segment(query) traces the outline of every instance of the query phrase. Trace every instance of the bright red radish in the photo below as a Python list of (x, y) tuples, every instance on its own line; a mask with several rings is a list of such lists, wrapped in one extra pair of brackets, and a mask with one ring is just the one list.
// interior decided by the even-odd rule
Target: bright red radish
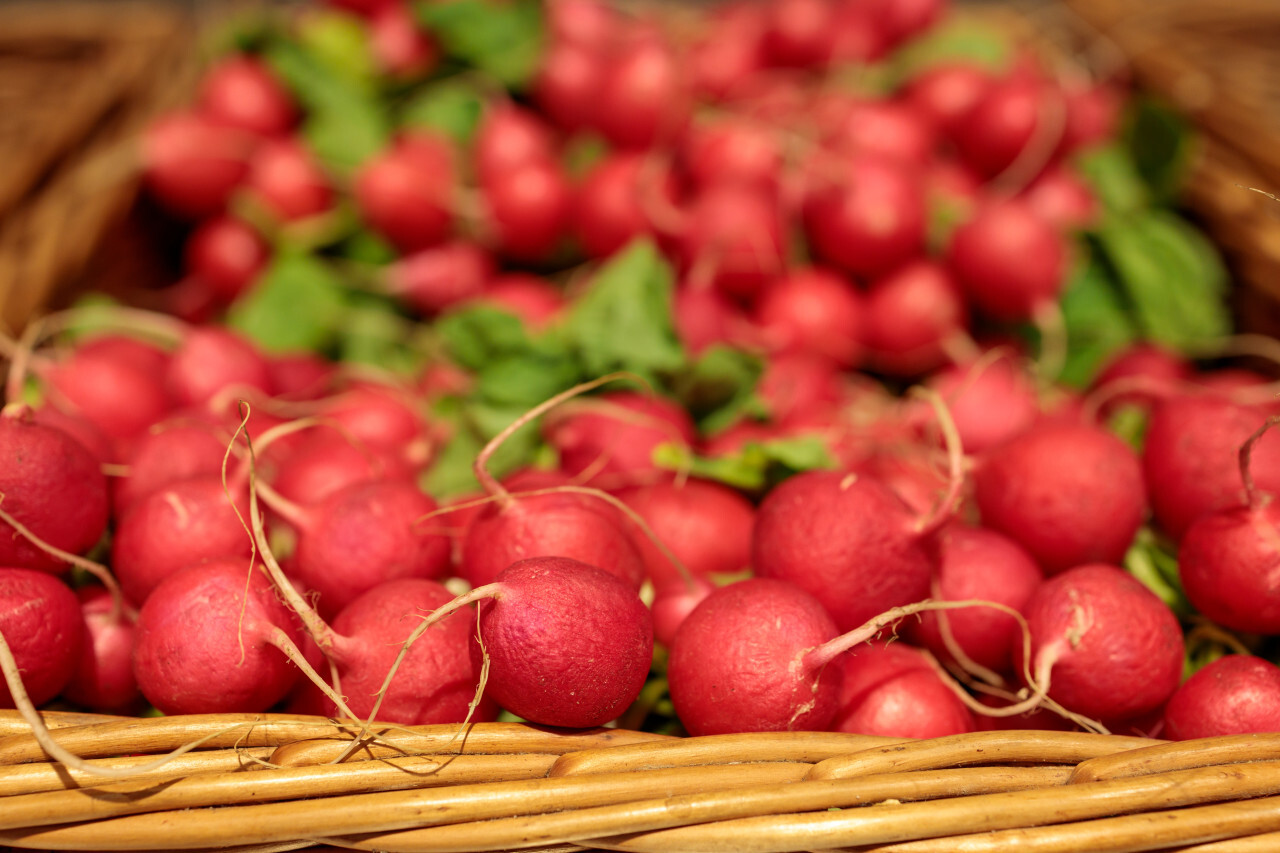
[(279, 599), (266, 577), (245, 558), (214, 561), (188, 567), (165, 580), (146, 601), (138, 616), (133, 666), (138, 685), (146, 699), (167, 715), (264, 711), (285, 697), (300, 673), (279, 648), (301, 643), (301, 634), (295, 617)]
[(533, 95), (538, 105), (558, 126), (567, 131), (575, 131), (592, 127), (596, 122), (600, 82), (608, 59), (587, 47), (568, 44), (555, 44), (546, 51), (534, 82)]
[(85, 447), (98, 462), (105, 465), (115, 463), (121, 458), (111, 440), (92, 422), (80, 415), (65, 412), (51, 405), (46, 405), (32, 411), (32, 417), (35, 423), (65, 432)]
[(849, 395), (842, 373), (833, 361), (807, 353), (779, 354), (769, 359), (757, 387), (757, 392), (773, 420), (788, 423), (805, 419), (815, 414), (825, 417), (848, 401)]
[(413, 393), (398, 386), (371, 381), (352, 384), (349, 388), (322, 401), (319, 405), (317, 414), (338, 426), (373, 450), (393, 456), (408, 465), (418, 467), (427, 463), (431, 452), (427, 422)]
[(711, 582), (695, 576), (689, 581), (671, 583), (656, 590), (650, 608), (653, 619), (655, 640), (662, 645), (670, 647), (680, 627), (697, 606), (717, 588)]
[[(1114, 566), (1093, 564), (1073, 568), (1047, 580), (1031, 595), (1024, 612), (1031, 634), (1030, 672), (1036, 683), (1067, 710), (1100, 721), (1119, 721), (1158, 709), (1173, 693), (1181, 680), (1184, 650), (1180, 623), (1167, 606), (1134, 577)], [(1021, 644), (1015, 646), (1015, 664), (1022, 666)]]
[[(62, 581), (43, 572), (20, 568), (0, 568), (0, 634), (7, 643), (29, 698), (36, 705), (44, 704), (59, 694), (72, 677), (80, 657), (85, 631), (84, 621), (75, 595)], [(13, 695), (5, 685), (0, 683), (0, 707), (15, 708)]]
[(982, 97), (991, 83), (990, 73), (978, 66), (961, 62), (935, 64), (911, 79), (903, 93), (904, 97), (929, 119), (938, 130), (947, 135), (953, 135), (966, 114)]
[(974, 497), (985, 525), (1007, 535), (1023, 546), (1050, 575), (1087, 562), (1121, 562), (1146, 514), (1146, 495), (1140, 462), (1131, 448), (1116, 436), (1099, 427), (1085, 424), (1045, 421), (993, 449), (984, 458), (974, 475)]
[(235, 389), (241, 393), (261, 392), (269, 396), (272, 391), (267, 360), (254, 343), (228, 328), (207, 326), (192, 328), (172, 355), (163, 378), (164, 386), (179, 406), (198, 406), (209, 403), (229, 389)]
[(454, 188), (457, 181), (451, 150), (443, 137), (423, 131), (416, 131), (412, 136), (403, 137), (393, 146), (365, 163), (356, 175), (354, 197), (363, 219), (371, 228), (384, 236), (403, 252), (411, 253), (437, 245), (448, 237), (453, 223)]
[(958, 286), (945, 268), (933, 261), (921, 260), (906, 265), (871, 284), (864, 301), (863, 339), (869, 362), (876, 370), (896, 376), (915, 376), (940, 367), (948, 361), (947, 351), (950, 341), (964, 331), (968, 324), (967, 310)]
[(672, 311), (677, 334), (685, 348), (696, 356), (715, 344), (741, 345), (757, 336), (754, 328), (739, 305), (720, 291), (708, 288), (681, 287), (674, 293)]
[(840, 679), (837, 667), (806, 666), (805, 654), (838, 636), (836, 625), (818, 600), (800, 588), (776, 579), (753, 578), (714, 590), (684, 621), (671, 644), (668, 673), (671, 696), (677, 715), (689, 733), (696, 736), (755, 731), (825, 730), (836, 714)]
[(540, 330), (553, 323), (566, 307), (567, 301), (563, 291), (550, 281), (531, 274), (512, 272), (497, 276), (488, 282), (483, 293), (476, 301), (508, 311), (520, 318), (528, 329)]
[(291, 138), (267, 140), (255, 151), (243, 189), (246, 193), (282, 222), (290, 222), (318, 215), (329, 211), (334, 203), (335, 192), (331, 183), (312, 154), (300, 140)]
[(1040, 175), (1027, 187), (1022, 196), (1027, 203), (1042, 219), (1058, 228), (1066, 230), (1086, 228), (1095, 223), (1100, 214), (1099, 202), (1086, 182), (1074, 172), (1063, 166), (1054, 166)]
[(567, 176), (556, 160), (535, 159), (497, 169), (481, 179), (481, 189), (487, 211), (485, 226), (492, 234), (497, 251), (506, 257), (529, 262), (545, 260), (556, 248), (568, 229), (573, 211), (573, 191)]
[(599, 93), (594, 124), (610, 143), (621, 148), (642, 149), (675, 137), (682, 132), (689, 116), (690, 102), (688, 87), (674, 52), (658, 38), (641, 36), (621, 53), (612, 57), (604, 67), (599, 83)]
[(819, 268), (796, 268), (767, 286), (756, 301), (754, 317), (766, 346), (774, 352), (805, 352), (828, 359), (841, 368), (853, 368), (861, 362), (863, 355), (863, 342), (867, 332), (867, 314), (864, 297), (849, 280), (830, 270)]
[[(833, 661), (830, 666), (840, 671), (841, 681), (838, 710), (830, 730), (860, 734), (907, 738), (930, 738), (966, 733), (975, 730), (976, 724), (973, 714), (932, 668), (920, 650), (903, 643), (876, 642), (858, 646)], [(953, 616), (964, 611), (949, 611)]]
[(937, 142), (933, 128), (923, 114), (908, 102), (877, 100), (840, 100), (837, 115), (828, 132), (830, 146), (849, 155), (865, 155), (895, 160), (912, 169), (922, 169), (933, 157)]
[(100, 713), (127, 714), (137, 711), (141, 698), (132, 666), (135, 627), (132, 619), (116, 610), (110, 593), (102, 586), (85, 586), (76, 591), (86, 625), (86, 636), (76, 670), (63, 692), (65, 698), (92, 711)]
[(210, 118), (226, 125), (265, 136), (279, 136), (289, 131), (297, 121), (298, 111), (289, 93), (261, 61), (249, 56), (233, 54), (221, 59), (205, 72), (201, 85), (198, 101), (201, 111)]
[(149, 126), (142, 139), (145, 184), (150, 193), (168, 210), (187, 219), (195, 220), (221, 212), (233, 192), (248, 177), (250, 157), (257, 141), (253, 134), (221, 125), (211, 118), (193, 113), (173, 113), (159, 119)]
[(308, 351), (278, 354), (270, 359), (268, 365), (271, 387), (275, 390), (276, 396), (292, 400), (312, 400), (322, 396), (330, 389), (338, 372), (337, 365), (321, 355)]
[(1192, 380), (1194, 368), (1189, 360), (1168, 348), (1152, 343), (1138, 343), (1122, 349), (1106, 362), (1093, 381), (1091, 388), (1091, 396), (1098, 401), (1103, 412), (1125, 404), (1132, 404), (1150, 408), (1160, 401), (1173, 395)]
[(208, 284), (222, 301), (229, 303), (249, 288), (270, 257), (270, 247), (254, 228), (238, 219), (228, 216), (220, 216), (206, 220), (190, 236), (184, 250), (184, 257), (187, 270)]
[(476, 131), (474, 146), (475, 165), (481, 180), (501, 180), (513, 170), (531, 162), (549, 162), (558, 156), (551, 129), (538, 114), (512, 103), (495, 104), (489, 108)]
[(696, 93), (712, 101), (718, 101), (731, 96), (743, 86), (744, 82), (752, 80), (764, 65), (763, 37), (765, 25), (765, 8), (755, 3), (722, 3), (708, 9), (708, 25), (693, 43), (686, 57), (686, 69)]
[(823, 68), (832, 57), (836, 32), (834, 25), (836, 13), (835, 4), (829, 0), (779, 0), (766, 6), (766, 27), (763, 43), (766, 59), (773, 65), (782, 67)]
[[(28, 407), (12, 403), (0, 415), (0, 487), (0, 507), (44, 542), (73, 554), (82, 554), (98, 543), (106, 528), (109, 505), (107, 481), (96, 458), (79, 441), (63, 431), (35, 423)], [(17, 531), (0, 525), (0, 565), (60, 572), (68, 568), (61, 560), (38, 548)]]
[(1248, 655), (1227, 655), (1203, 667), (1178, 688), (1165, 706), (1162, 736), (1172, 740), (1185, 740), (1248, 733), (1280, 732), (1280, 668), (1263, 659)]
[[(1020, 611), (1044, 578), (1041, 570), (1028, 553), (1012, 539), (990, 530), (952, 526), (941, 533), (939, 540), (939, 558), (933, 598), (949, 601), (979, 600), (994, 601)], [(988, 608), (970, 608), (923, 613), (918, 624), (910, 627), (913, 638), (941, 659), (953, 659), (946, 635), (968, 660), (997, 673), (1011, 672), (1013, 647), (1023, 639), (1020, 626), (1011, 615)]]

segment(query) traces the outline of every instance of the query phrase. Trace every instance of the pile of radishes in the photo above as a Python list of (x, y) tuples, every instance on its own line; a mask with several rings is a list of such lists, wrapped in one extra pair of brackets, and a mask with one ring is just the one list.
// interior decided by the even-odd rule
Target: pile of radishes
[(157, 121), (142, 141), (147, 198), (185, 224), (181, 281), (141, 300), (159, 312), (88, 302), (8, 340), (7, 406), (0, 416), (0, 657), (9, 686), (2, 705), (60, 702), (109, 714), (291, 711), (419, 724), (514, 717), (552, 726), (642, 725), (699, 734), (808, 728), (924, 738), (990, 727), (1079, 727), (1183, 738), (1280, 727), (1280, 669), (1268, 662), (1280, 623), (1280, 439), (1265, 430), (1277, 408), (1269, 378), (1219, 358), (1266, 342), (1209, 340), (1225, 309), (1213, 287), (1191, 279), (1115, 289), (1159, 245), (1146, 270), (1205, 254), (1189, 226), (1114, 176), (1140, 181), (1118, 150), (1127, 93), (1120, 82), (1060, 71), (989, 35), (959, 38), (941, 0), (758, 0), (701, 8), (615, 8), (596, 0), (335, 1), (248, 28), (206, 74), (193, 107)]

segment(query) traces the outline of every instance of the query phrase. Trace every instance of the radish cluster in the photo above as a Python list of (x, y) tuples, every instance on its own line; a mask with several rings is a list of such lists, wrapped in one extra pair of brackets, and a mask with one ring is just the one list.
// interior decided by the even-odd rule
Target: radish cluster
[[(1008, 44), (1001, 63), (947, 55), (944, 0), (772, 0), (675, 15), (654, 7), (628, 16), (596, 0), (546, 2), (527, 67), (480, 51), (435, 4), (335, 1), (285, 17), (209, 67), (193, 106), (157, 121), (141, 139), (146, 191), (185, 234), (178, 283), (154, 295), (166, 312), (86, 305), (7, 345), (9, 405), (1, 416), (0, 630), (32, 699), (116, 712), (206, 713), (284, 709), (416, 724), (513, 717), (553, 726), (640, 724), (700, 734), (809, 728), (922, 738), (1003, 725), (1059, 725), (1187, 737), (1276, 725), (1248, 706), (1277, 688), (1267, 661), (1280, 630), (1276, 438), (1268, 378), (1141, 341), (1112, 347), (1080, 374), (1082, 344), (1062, 334), (1085, 230), (1099, 226), (1110, 203), (1083, 164), (1118, 138), (1124, 91), (1119, 82), (1061, 78)], [(336, 20), (365, 38), (366, 63), (335, 61), (308, 30)], [(119, 593), (84, 585), (68, 568), (104, 557)], [(1200, 664), (1227, 648), (1258, 653), (1217, 662), (1179, 687), (1186, 659)], [(25, 641), (33, 601), (58, 641)], [(1183, 639), (1194, 609), (1220, 629)], [(334, 91), (353, 112), (335, 116)]]

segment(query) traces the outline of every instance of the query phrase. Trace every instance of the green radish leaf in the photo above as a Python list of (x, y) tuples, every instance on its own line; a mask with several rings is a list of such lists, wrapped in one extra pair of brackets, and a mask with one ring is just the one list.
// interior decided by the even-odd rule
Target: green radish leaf
[(1186, 617), (1196, 612), (1182, 589), (1176, 556), (1163, 545), (1149, 528), (1143, 527), (1139, 532), (1124, 558), (1123, 565), (1135, 577), (1166, 603), (1178, 617)]
[(686, 354), (676, 335), (671, 313), (673, 276), (670, 266), (649, 239), (641, 239), (614, 256), (599, 269), (593, 282), (572, 307), (561, 332), (577, 352), (588, 377), (620, 370), (630, 371), (650, 380), (682, 370), (686, 363)]
[(1077, 169), (1104, 208), (1112, 212), (1129, 213), (1145, 208), (1150, 201), (1149, 190), (1128, 151), (1117, 143), (1092, 148), (1078, 156), (1074, 161)]
[(426, 360), (426, 354), (415, 346), (412, 338), (415, 326), (414, 322), (402, 315), (391, 300), (366, 294), (349, 296), (339, 333), (338, 356), (344, 362), (371, 365), (397, 374), (410, 375), (419, 372)]
[(364, 266), (383, 266), (394, 262), (401, 255), (388, 240), (365, 228), (358, 228), (334, 249), (340, 257)]
[(749, 492), (760, 493), (772, 488), (792, 475), (808, 470), (836, 468), (836, 462), (820, 438), (812, 436), (801, 436), (787, 439), (773, 439), (761, 442), (747, 442), (738, 453), (726, 456), (708, 457), (694, 455), (688, 448), (674, 443), (663, 443), (654, 450), (654, 463), (660, 467), (723, 483)]
[(1137, 96), (1131, 102), (1122, 133), (1136, 170), (1160, 203), (1169, 203), (1174, 201), (1185, 180), (1194, 157), (1195, 136), (1187, 119), (1171, 107), (1151, 96)]
[(1084, 388), (1090, 384), (1106, 360), (1117, 351), (1135, 339), (1136, 331), (1118, 291), (1118, 285), (1104, 264), (1091, 256), (1088, 262), (1078, 266), (1062, 295), (1061, 306), (1067, 331), (1068, 353), (1059, 381), (1071, 387)]
[(464, 368), (479, 371), (495, 360), (509, 356), (527, 354), (534, 348), (521, 321), (514, 314), (492, 307), (478, 305), (446, 313), (435, 322), (435, 330), (453, 361)]
[(372, 51), (367, 24), (358, 16), (335, 10), (312, 10), (300, 18), (295, 30), (295, 42), (330, 73), (345, 80), (358, 89), (370, 93), (374, 90), (378, 69), (378, 64)]
[(523, 89), (536, 71), (543, 52), (544, 34), (542, 4), (536, 0), (427, 0), (414, 5), (416, 17), (431, 33), (446, 55), (491, 76), (503, 85), (516, 90)]
[[(535, 420), (522, 426), (501, 444), (490, 459), (488, 468), (495, 477), (501, 477), (510, 472), (533, 463), (543, 445), (539, 421)], [(530, 407), (524, 404), (508, 405), (474, 401), (466, 406), (466, 415), (480, 437), (487, 442), (523, 415)]]
[(464, 424), (455, 423), (455, 428), (449, 439), (440, 447), (435, 458), (420, 482), (421, 487), (436, 499), (442, 500), (479, 491), (480, 487), (473, 470), (474, 461), (484, 444), (475, 432)]
[(743, 417), (764, 417), (768, 413), (755, 393), (765, 363), (760, 357), (728, 346), (716, 345), (709, 348), (670, 382), (674, 395), (692, 415), (703, 433), (714, 433), (727, 427)]
[(399, 122), (402, 126), (413, 128), (425, 128), (440, 131), (464, 146), (470, 143), (483, 114), (485, 103), (484, 94), (472, 83), (464, 79), (445, 79), (424, 87), (405, 102), (400, 111)]
[(521, 354), (496, 359), (484, 366), (477, 378), (476, 392), (482, 400), (498, 405), (510, 405), (528, 409), (582, 381), (576, 365), (571, 359)]
[(1008, 67), (1012, 59), (1012, 43), (1005, 31), (994, 25), (972, 20), (954, 20), (933, 28), (929, 32), (910, 40), (886, 61), (892, 69), (892, 76), (901, 84), (939, 64), (960, 61), (972, 63), (997, 73)]
[(323, 262), (311, 255), (287, 252), (277, 255), (252, 288), (229, 307), (227, 325), (243, 333), (270, 352), (319, 351), (328, 349), (336, 340), (339, 327), (347, 320), (348, 308), (347, 293), (339, 277)]

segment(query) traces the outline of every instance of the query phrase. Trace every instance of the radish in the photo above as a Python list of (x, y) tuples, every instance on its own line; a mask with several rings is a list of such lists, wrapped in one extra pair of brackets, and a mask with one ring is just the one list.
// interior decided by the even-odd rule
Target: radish
[(1267, 420), (1240, 448), (1238, 469), (1244, 488), (1244, 501), (1242, 505), (1201, 515), (1188, 528), (1178, 548), (1178, 569), (1186, 595), (1198, 612), (1215, 622), (1230, 629), (1267, 634), (1280, 633), (1280, 584), (1275, 576), (1280, 557), (1280, 541), (1276, 538), (1280, 523), (1280, 507), (1256, 488), (1250, 464), (1251, 457), (1261, 438), (1280, 418), (1274, 417)]
[(1122, 405), (1138, 405), (1149, 409), (1164, 399), (1172, 396), (1192, 379), (1195, 368), (1185, 357), (1158, 344), (1144, 342), (1128, 346), (1115, 353), (1100, 369), (1091, 386), (1091, 392), (1094, 399), (1105, 397), (1106, 403), (1100, 408), (1104, 413)]
[(587, 46), (560, 43), (551, 45), (545, 52), (533, 83), (533, 96), (540, 108), (564, 131), (578, 131), (594, 127), (597, 118), (600, 85), (606, 62), (605, 58)]
[(568, 229), (573, 211), (573, 192), (567, 176), (556, 160), (536, 159), (509, 166), (482, 177), (480, 188), (487, 212), (484, 226), (491, 235), (496, 249), (503, 256), (526, 262), (544, 261), (551, 255)]
[(65, 412), (48, 404), (32, 411), (32, 419), (37, 424), (62, 431), (78, 441), (102, 465), (109, 465), (114, 463), (120, 458), (112, 442), (98, 427), (82, 416)]
[(166, 209), (186, 219), (196, 220), (222, 212), (234, 190), (248, 177), (250, 157), (257, 141), (253, 134), (221, 125), (211, 118), (194, 113), (173, 113), (156, 120), (145, 131), (142, 140), (145, 185), (150, 194)]
[(525, 164), (533, 162), (551, 162), (558, 157), (551, 129), (536, 113), (511, 103), (501, 103), (490, 106), (477, 128), (473, 143), (476, 171), (482, 181), (502, 181), (504, 177)]
[(426, 32), (419, 28), (407, 2), (391, 2), (376, 11), (369, 20), (369, 45), (380, 69), (391, 78), (400, 81), (411, 81), (424, 77), (437, 67), (439, 60), (439, 49)]
[(965, 115), (983, 96), (993, 80), (988, 72), (979, 66), (962, 62), (946, 62), (933, 65), (911, 78), (901, 95), (929, 120), (937, 129), (947, 136), (954, 135)]
[(859, 646), (836, 659), (830, 666), (840, 672), (839, 706), (830, 730), (859, 734), (906, 738), (931, 738), (972, 732), (976, 727), (974, 715), (938, 675), (921, 651), (903, 643), (875, 642)]
[(722, 3), (708, 9), (707, 24), (691, 45), (685, 59), (685, 67), (695, 93), (702, 98), (715, 102), (731, 97), (742, 88), (744, 82), (754, 79), (765, 64), (763, 41), (765, 22), (765, 9), (756, 3)]
[(806, 653), (836, 637), (839, 631), (821, 602), (795, 585), (769, 578), (754, 578), (716, 589), (684, 620), (672, 642), (668, 666), (670, 693), (677, 715), (688, 732), (695, 736), (753, 731), (826, 730), (837, 710), (840, 676), (837, 667), (807, 666)]
[(1174, 741), (1250, 733), (1280, 732), (1280, 668), (1260, 658), (1248, 655), (1226, 655), (1202, 668), (1181, 685), (1165, 706), (1163, 736)]
[(1058, 228), (1066, 230), (1084, 229), (1096, 223), (1100, 215), (1100, 204), (1087, 183), (1075, 173), (1060, 165), (1050, 168), (1037, 177), (1022, 193), (1022, 197), (1034, 212), (1047, 222)]
[(198, 406), (210, 403), (230, 389), (236, 389), (239, 393), (257, 391), (269, 396), (272, 390), (267, 359), (252, 342), (230, 329), (213, 326), (192, 328), (171, 356), (163, 378), (164, 386), (179, 406)]
[(833, 54), (835, 37), (835, 4), (829, 0), (779, 0), (766, 6), (766, 26), (763, 42), (765, 57), (772, 65), (784, 67), (821, 68), (827, 64)]
[[(1207, 394), (1171, 398), (1153, 409), (1145, 436), (1142, 463), (1153, 514), (1163, 531), (1179, 541), (1193, 522), (1202, 515), (1234, 506), (1244, 502), (1244, 485), (1235, 458), (1264, 415), (1258, 408), (1243, 406)], [(1264, 493), (1280, 493), (1280, 435), (1266, 433), (1252, 450), (1251, 473), (1257, 488)]]
[[(85, 626), (75, 594), (61, 581), (43, 572), (20, 568), (0, 568), (0, 640), (7, 643), (7, 652), (16, 663), (15, 674), (21, 672), (21, 680), (32, 703), (40, 706), (60, 693), (74, 675), (84, 641)], [(17, 708), (13, 694), (9, 689), (0, 687), (0, 707)]]
[(988, 178), (995, 178), (1021, 158), (1033, 156), (1040, 160), (1038, 167), (1045, 166), (1062, 138), (1066, 121), (1066, 107), (1060, 93), (1043, 80), (1015, 74), (993, 82), (953, 129), (952, 139), (965, 160)]
[(452, 228), (455, 185), (457, 181), (452, 152), (443, 136), (416, 130), (412, 136), (401, 137), (396, 144), (363, 164), (357, 174), (353, 189), (356, 204), (364, 221), (404, 253), (412, 253), (440, 244), (448, 237)]
[(428, 425), (421, 409), (420, 402), (411, 391), (394, 385), (371, 381), (352, 384), (340, 393), (321, 401), (315, 409), (318, 415), (342, 429), (350, 436), (380, 454), (385, 454), (413, 468), (420, 468), (428, 462), (431, 454), (431, 442)]
[(633, 152), (617, 152), (605, 156), (586, 174), (577, 190), (573, 215), (573, 232), (589, 258), (604, 258), (641, 236), (655, 236), (652, 221), (652, 208), (675, 209), (677, 194), (675, 179), (668, 165), (651, 155)]
[[(754, 507), (738, 492), (714, 482), (690, 479), (681, 483), (665, 482), (624, 489), (617, 495), (644, 520), (656, 537), (670, 548), (689, 572), (695, 576), (737, 573), (748, 567), (750, 560), (750, 538), (755, 516)], [(657, 589), (684, 583), (684, 574), (643, 534), (638, 532), (634, 537), (643, 557), (648, 577)]]
[(276, 391), (276, 397), (293, 400), (313, 400), (323, 396), (331, 389), (338, 372), (337, 365), (322, 356), (311, 352), (294, 352), (273, 356), (268, 363), (270, 386)]
[(166, 714), (196, 714), (264, 711), (283, 699), (300, 674), (282, 649), (295, 652), (302, 635), (292, 613), (278, 600), (267, 578), (244, 559), (214, 560), (186, 568), (163, 580), (142, 607), (137, 621), (133, 665), (139, 688), (148, 701)]
[(974, 474), (974, 498), (985, 525), (1015, 539), (1051, 575), (1086, 562), (1121, 562), (1146, 514), (1146, 494), (1139, 457), (1120, 438), (1098, 427), (1080, 423), (1045, 421), (990, 450)]
[(593, 124), (609, 142), (622, 149), (643, 149), (678, 136), (688, 120), (691, 104), (687, 85), (673, 51), (658, 38), (641, 36), (605, 64), (599, 83), (598, 99)]
[(933, 157), (937, 142), (933, 128), (924, 114), (910, 103), (883, 100), (841, 99), (836, 121), (830, 126), (828, 144), (834, 149), (854, 156), (864, 155), (895, 160), (912, 169), (922, 169)]
[(812, 354), (800, 352), (773, 356), (768, 361), (757, 387), (757, 391), (772, 419), (784, 424), (806, 418), (816, 413), (824, 417), (848, 401), (848, 391), (843, 377), (835, 362)]
[(219, 60), (205, 72), (198, 97), (199, 107), (204, 114), (220, 123), (264, 136), (280, 136), (288, 132), (297, 122), (298, 112), (290, 94), (259, 59), (243, 55), (230, 55)]
[(771, 127), (734, 117), (692, 124), (680, 145), (679, 154), (690, 181), (697, 191), (719, 183), (737, 183), (773, 194), (778, 193), (782, 181), (783, 161), (780, 140)]
[[(905, 265), (896, 271), (871, 283), (864, 302), (863, 329), (862, 339), (867, 351), (867, 358), (873, 369), (895, 376), (915, 376), (939, 368), (947, 362), (949, 345), (968, 327), (967, 311), (958, 286), (945, 268), (933, 261), (919, 260)], [(953, 416), (957, 408), (952, 401)]]
[(138, 439), (126, 460), (129, 470), (128, 475), (114, 480), (112, 511), (117, 518), (122, 516), (141, 499), (154, 492), (182, 480), (205, 475), (216, 475), (221, 469), (227, 442), (218, 437), (215, 430), (205, 425), (175, 419), (158, 424)]
[[(0, 471), (0, 507), (24, 525), (38, 538), (59, 549), (75, 554), (82, 554), (98, 543), (106, 529), (109, 507), (107, 482), (97, 459), (78, 441), (62, 431), (35, 423), (29, 408), (22, 404), (9, 404), (0, 415), (0, 459), (6, 461)], [(66, 569), (65, 562), (40, 549), (12, 529), (6, 534), (0, 533), (0, 566), (60, 572)]]
[(329, 430), (311, 435), (276, 463), (271, 485), (286, 500), (303, 506), (316, 505), (343, 488), (362, 482), (382, 480), (412, 481), (414, 472), (410, 466), (390, 453), (373, 451), (359, 441)]
[(693, 287), (711, 284), (731, 297), (749, 298), (758, 293), (768, 281), (783, 271), (784, 235), (778, 202), (758, 190), (735, 184), (721, 184), (710, 187), (697, 195), (687, 208), (677, 250), (681, 265)]
[(563, 312), (567, 304), (565, 294), (550, 281), (531, 274), (514, 272), (497, 275), (487, 283), (483, 293), (474, 301), (494, 306), (515, 314), (529, 330), (541, 330), (552, 324)]
[(403, 300), (413, 309), (424, 315), (434, 314), (450, 306), (479, 296), (494, 272), (494, 262), (491, 256), (472, 241), (457, 240), (425, 249), (403, 257), (386, 268), (385, 285), (389, 293)]
[(650, 608), (653, 620), (655, 641), (669, 648), (684, 621), (716, 588), (712, 583), (695, 575), (691, 580), (680, 582), (672, 582), (658, 588), (655, 592)]
[(1075, 567), (1045, 581), (1034, 591), (1024, 610), (1031, 636), (1031, 658), (1023, 658), (1021, 645), (1015, 646), (1015, 662), (1020, 668), (1026, 659), (1035, 682), (1049, 697), (1076, 714), (1103, 721), (1120, 721), (1156, 710), (1173, 694), (1181, 679), (1184, 652), (1182, 634), (1177, 618), (1161, 600), (1127, 572), (1113, 566), (1094, 564)]
[(135, 627), (133, 619), (118, 610), (110, 592), (102, 586), (85, 586), (76, 590), (86, 627), (85, 641), (75, 671), (62, 693), (65, 698), (94, 712), (126, 715), (137, 711), (142, 700), (132, 668)]
[(184, 260), (187, 271), (207, 283), (221, 301), (230, 303), (247, 290), (270, 258), (271, 249), (255, 229), (238, 219), (228, 216), (218, 216), (204, 221), (193, 231), (184, 248)]
[(287, 223), (325, 213), (334, 205), (335, 194), (331, 183), (314, 157), (299, 139), (281, 138), (264, 141), (256, 150), (250, 164), (250, 171), (244, 182), (243, 191), (279, 221)]
[(972, 455), (980, 455), (1026, 431), (1040, 416), (1038, 395), (1033, 379), (1009, 353), (992, 349), (980, 359), (944, 368), (928, 379), (926, 384), (942, 396), (950, 409), (966, 453)]
[(847, 369), (855, 367), (862, 361), (867, 322), (865, 300), (851, 282), (832, 271), (820, 268), (799, 268), (792, 270), (766, 287), (755, 303), (754, 318), (769, 349), (776, 352), (801, 351), (829, 359), (839, 367)]
[(715, 344), (742, 345), (758, 336), (740, 306), (718, 290), (694, 287), (680, 287), (674, 292), (672, 310), (676, 333), (684, 347), (693, 355), (698, 355)]

